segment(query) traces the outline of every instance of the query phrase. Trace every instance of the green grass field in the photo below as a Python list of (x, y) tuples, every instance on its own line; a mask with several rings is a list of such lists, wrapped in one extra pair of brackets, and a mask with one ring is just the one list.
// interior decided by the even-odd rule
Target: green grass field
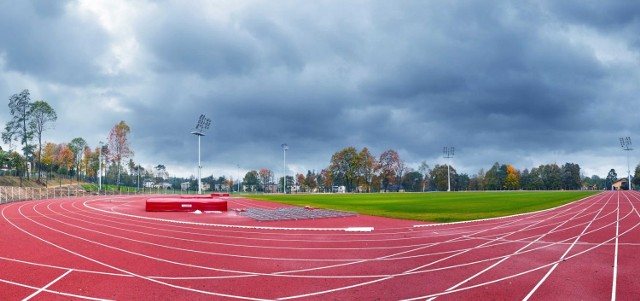
[(565, 192), (449, 192), (427, 193), (389, 193), (367, 194), (309, 194), (287, 195), (255, 195), (245, 196), (249, 198), (301, 206), (311, 206), (319, 208), (332, 209), (355, 212), (362, 214), (413, 220), (437, 222), (453, 222), (505, 216), (547, 209), (565, 204), (599, 193), (599, 191), (569, 191)]

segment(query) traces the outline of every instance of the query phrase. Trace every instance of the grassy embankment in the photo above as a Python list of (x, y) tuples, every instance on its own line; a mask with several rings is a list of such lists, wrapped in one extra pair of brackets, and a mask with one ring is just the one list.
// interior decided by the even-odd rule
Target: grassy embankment
[(287, 195), (249, 195), (248, 198), (302, 206), (309, 206), (355, 212), (362, 214), (405, 219), (436, 222), (452, 222), (505, 216), (542, 210), (566, 204), (599, 193), (599, 191), (519, 192), (465, 192), (411, 193), (348, 194), (309, 194)]
[[(0, 176), (0, 186), (28, 187), (34, 187), (36, 188), (45, 187), (45, 183), (46, 179), (42, 178), (39, 182), (36, 177), (31, 177), (28, 179), (24, 178), (20, 179), (19, 177), (11, 176)], [(74, 179), (50, 179), (48, 184), (52, 187), (56, 186), (65, 185), (76, 185), (79, 183)]]

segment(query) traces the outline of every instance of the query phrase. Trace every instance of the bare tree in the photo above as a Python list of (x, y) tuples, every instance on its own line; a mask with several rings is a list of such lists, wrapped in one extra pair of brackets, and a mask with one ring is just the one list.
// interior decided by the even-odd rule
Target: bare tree
[(117, 172), (118, 177), (117, 182), (118, 190), (120, 186), (121, 164), (123, 159), (128, 158), (133, 155), (133, 151), (129, 148), (129, 144), (127, 136), (130, 132), (130, 127), (123, 121), (121, 121), (113, 127), (110, 133), (109, 142), (109, 146), (108, 157), (115, 165), (116, 163), (118, 169)]

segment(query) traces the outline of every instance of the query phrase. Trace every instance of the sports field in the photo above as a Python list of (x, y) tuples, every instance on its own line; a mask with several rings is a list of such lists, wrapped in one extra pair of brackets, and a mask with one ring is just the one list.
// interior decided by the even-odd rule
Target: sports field
[[(239, 214), (257, 209), (279, 211), (284, 208), (297, 209), (283, 204), (236, 197), (221, 197), (214, 200), (228, 202), (229, 211), (196, 214), (192, 212), (150, 212), (145, 210), (149, 195), (91, 196), (19, 201), (0, 205), (0, 300), (377, 300), (604, 300), (640, 300), (640, 283), (636, 279), (640, 266), (640, 191), (608, 191), (566, 205), (528, 214), (463, 223), (433, 223), (360, 215), (300, 219), (258, 220)], [(414, 194), (422, 202), (471, 203), (473, 193)], [(355, 195), (364, 200), (379, 197), (386, 203), (394, 197), (401, 207), (412, 202), (400, 200), (413, 194)], [(548, 199), (537, 193), (503, 193), (505, 202), (523, 198)], [(347, 195), (318, 195), (335, 201), (352, 202)], [(576, 193), (558, 193), (550, 195), (567, 197)], [(466, 201), (454, 199), (466, 195)], [(285, 196), (293, 200), (303, 196)]]
[(598, 193), (601, 191), (579, 191), (525, 192), (519, 191), (517, 192), (453, 192), (419, 193), (384, 193), (362, 194), (304, 194), (282, 195), (251, 195), (250, 198), (287, 204), (356, 212), (361, 214), (413, 220), (437, 222), (450, 222), (472, 220), (505, 216), (548, 209), (572, 202)]

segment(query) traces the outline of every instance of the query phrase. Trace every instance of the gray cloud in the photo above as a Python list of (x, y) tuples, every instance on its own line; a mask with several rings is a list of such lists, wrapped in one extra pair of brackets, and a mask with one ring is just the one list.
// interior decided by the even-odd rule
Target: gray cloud
[[(237, 169), (281, 168), (281, 143), (289, 143), (292, 167), (318, 170), (327, 166), (332, 153), (348, 146), (369, 147), (376, 155), (387, 149), (398, 149), (404, 160), (414, 165), (423, 160), (439, 164), (443, 145), (455, 145), (458, 151), (455, 163), (462, 172), (473, 173), (498, 161), (524, 169), (545, 160), (584, 159), (579, 163), (591, 172), (607, 171), (618, 163), (617, 135), (633, 135), (640, 125), (632, 113), (638, 110), (638, 48), (637, 31), (640, 6), (620, 3), (536, 1), (515, 3), (510, 1), (382, 2), (371, 1), (306, 3), (279, 1), (277, 5), (263, 2), (208, 3), (114, 1), (114, 5), (133, 12), (118, 25), (131, 31), (114, 30), (99, 20), (115, 22), (113, 18), (88, 14), (77, 2), (40, 2), (0, 3), (0, 85), (6, 97), (28, 87), (64, 112), (50, 138), (62, 140), (85, 135), (92, 144), (105, 139), (111, 126), (123, 119), (131, 125), (137, 160), (149, 164), (167, 163), (170, 170), (195, 173), (195, 136), (189, 134), (200, 114), (207, 114), (214, 122), (203, 142), (204, 158), (213, 173), (230, 173)], [(105, 57), (122, 63), (116, 72), (107, 72), (102, 65)]]
[(104, 79), (96, 59), (103, 55), (109, 44), (109, 39), (99, 26), (89, 20), (79, 18), (64, 11), (68, 1), (10, 1), (0, 4), (0, 54), (4, 57), (6, 69), (36, 77), (42, 81), (48, 81), (58, 84), (85, 85), (97, 80)]

